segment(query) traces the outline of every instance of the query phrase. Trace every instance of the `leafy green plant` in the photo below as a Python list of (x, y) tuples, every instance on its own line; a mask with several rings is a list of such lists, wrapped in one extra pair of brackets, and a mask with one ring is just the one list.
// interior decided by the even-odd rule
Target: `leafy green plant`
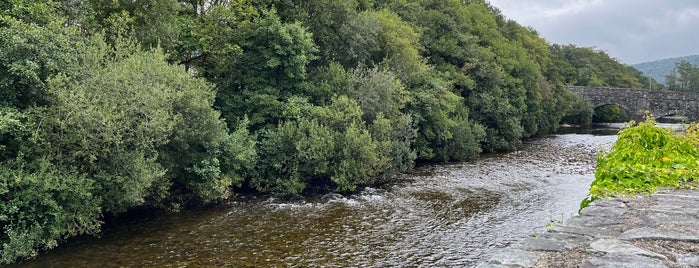
[(675, 188), (692, 186), (699, 177), (699, 152), (695, 127), (689, 129), (685, 135), (676, 134), (669, 130), (656, 126), (652, 117), (648, 115), (646, 121), (632, 127), (622, 130), (617, 141), (608, 152), (603, 152), (598, 155), (594, 182), (592, 182), (589, 195), (581, 204), (582, 209), (595, 200), (612, 195), (632, 195), (653, 193), (660, 187), (668, 187)]
[[(90, 179), (85, 176), (73, 174), (57, 174), (44, 170), (32, 173), (20, 168), (11, 170), (0, 164), (0, 196), (2, 200), (0, 204), (0, 225), (2, 229), (0, 236), (0, 264), (7, 264), (24, 257), (35, 256), (39, 249), (49, 249), (55, 247), (61, 239), (82, 234), (99, 232), (101, 209), (99, 205), (99, 198), (91, 193), (94, 189), (94, 180)], [(45, 161), (42, 165), (49, 166)]]
[(260, 144), (260, 160), (258, 164), (260, 176), (253, 178), (249, 184), (259, 191), (287, 194), (299, 194), (309, 189), (310, 187), (341, 192), (350, 192), (355, 190), (357, 186), (373, 183), (383, 171), (389, 167), (391, 159), (380, 150), (383, 145), (381, 140), (375, 140), (361, 120), (361, 110), (356, 103), (344, 95), (334, 99), (330, 106), (314, 106), (300, 99), (293, 100), (285, 113), (294, 118), (279, 124), (276, 128), (269, 129)]
[(38, 250), (54, 248), (61, 240), (81, 234), (98, 232), (103, 213), (119, 213), (141, 205), (161, 206), (169, 202), (173, 204), (210, 203), (229, 197), (232, 185), (240, 185), (256, 160), (255, 137), (247, 132), (247, 120), (243, 119), (236, 130), (229, 132), (218, 111), (212, 108), (215, 95), (212, 85), (201, 79), (193, 78), (179, 67), (168, 64), (162, 51), (135, 52), (126, 57), (109, 60), (101, 58), (109, 53), (96, 52), (104, 47), (90, 49), (87, 54), (98, 57), (87, 62), (103, 62), (86, 71), (84, 80), (60, 75), (48, 79), (48, 90), (53, 100), (50, 106), (28, 108), (26, 112), (11, 108), (0, 108), (0, 226), (0, 264), (13, 262), (21, 258), (34, 256)]

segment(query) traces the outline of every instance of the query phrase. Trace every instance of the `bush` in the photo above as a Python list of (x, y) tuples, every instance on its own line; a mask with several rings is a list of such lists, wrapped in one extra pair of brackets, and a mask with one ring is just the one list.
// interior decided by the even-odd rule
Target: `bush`
[(87, 52), (95, 68), (90, 70), (80, 80), (58, 75), (49, 80), (49, 92), (54, 100), (50, 106), (32, 108), (23, 113), (11, 108), (0, 109), (0, 139), (4, 144), (0, 149), (0, 224), (5, 232), (0, 237), (2, 262), (9, 263), (21, 258), (35, 255), (37, 250), (54, 247), (60, 240), (76, 235), (98, 231), (103, 213), (118, 213), (137, 206), (148, 205), (161, 206), (167, 202), (182, 203), (208, 203), (229, 197), (232, 185), (241, 183), (246, 172), (251, 171), (256, 158), (254, 137), (247, 132), (245, 119), (230, 135), (218, 112), (212, 108), (214, 97), (213, 86), (203, 80), (193, 78), (179, 67), (167, 64), (161, 51), (139, 52), (112, 60), (106, 60), (105, 45)]
[(387, 147), (372, 137), (362, 120), (362, 111), (356, 103), (345, 96), (334, 98), (330, 106), (314, 106), (301, 99), (291, 100), (285, 114), (291, 118), (266, 132), (259, 147), (260, 161), (258, 165), (259, 175), (250, 182), (252, 186), (260, 191), (288, 194), (298, 194), (310, 188), (322, 191), (352, 192), (358, 186), (372, 183), (377, 179), (377, 175), (383, 172), (390, 160), (385, 158), (391, 153), (378, 151)]
[(374, 121), (370, 130), (373, 139), (378, 142), (377, 148), (379, 156), (378, 157), (382, 162), (376, 164), (376, 168), (380, 171), (381, 178), (377, 178), (377, 182), (387, 182), (395, 173), (406, 171), (413, 167), (417, 155), (412, 146), (417, 135), (417, 131), (413, 125), (413, 118), (409, 115), (402, 115), (397, 118), (391, 119), (386, 118), (380, 113)]
[(92, 194), (94, 181), (83, 176), (75, 174), (63, 175), (52, 174), (46, 171), (30, 172), (19, 169), (10, 170), (5, 166), (0, 166), (0, 196), (2, 200), (0, 204), (0, 222), (3, 232), (0, 236), (0, 264), (9, 264), (21, 258), (37, 255), (37, 249), (49, 249), (55, 247), (59, 241), (65, 238), (87, 233), (94, 233), (99, 231), (101, 214), (100, 199)]
[(437, 83), (433, 89), (421, 89), (413, 92), (413, 99), (410, 105), (410, 109), (414, 115), (418, 131), (414, 147), (419, 159), (430, 161), (464, 160), (478, 155), (481, 151), (480, 143), (486, 138), (483, 126), (470, 119), (467, 107), (463, 106), (463, 99), (447, 90)]
[(596, 167), (595, 179), (592, 183), (588, 197), (582, 202), (581, 207), (587, 206), (590, 202), (603, 197), (616, 194), (634, 194), (652, 193), (659, 187), (684, 187), (690, 182), (696, 182), (699, 177), (699, 150), (692, 139), (685, 135), (676, 134), (667, 129), (657, 127), (652, 117), (648, 116), (645, 122), (621, 131), (618, 139), (609, 152), (599, 154)]

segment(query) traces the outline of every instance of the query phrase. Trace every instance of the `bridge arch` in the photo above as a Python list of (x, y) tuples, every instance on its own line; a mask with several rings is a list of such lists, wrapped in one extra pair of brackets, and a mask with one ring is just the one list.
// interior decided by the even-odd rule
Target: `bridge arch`
[(692, 121), (699, 121), (699, 94), (682, 92), (658, 91), (651, 91), (643, 89), (616, 88), (602, 87), (590, 87), (570, 86), (565, 89), (588, 98), (595, 108), (607, 105), (616, 105), (625, 109), (629, 112), (632, 119), (637, 120), (643, 120), (646, 111), (649, 111), (654, 117), (658, 118), (670, 115), (681, 115), (686, 116)]

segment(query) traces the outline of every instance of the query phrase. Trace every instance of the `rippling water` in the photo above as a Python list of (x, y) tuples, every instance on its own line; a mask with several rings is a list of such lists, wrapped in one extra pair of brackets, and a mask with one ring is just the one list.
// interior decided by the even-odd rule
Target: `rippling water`
[(398, 183), (378, 188), (368, 188), (351, 196), (329, 195), (321, 197), (286, 200), (269, 197), (241, 197), (219, 207), (167, 215), (142, 215), (107, 226), (100, 238), (86, 238), (73, 241), (34, 260), (18, 264), (23, 267), (130, 267), (153, 266), (190, 267), (214, 266), (229, 267), (456, 267), (471, 266), (490, 257), (495, 251), (544, 230), (547, 223), (566, 219), (575, 214), (593, 179), (595, 153), (603, 146), (610, 146), (617, 136), (595, 136), (587, 134), (565, 134), (525, 142), (518, 150), (505, 154), (484, 155), (479, 159), (462, 163), (421, 167), (410, 174), (402, 175)]

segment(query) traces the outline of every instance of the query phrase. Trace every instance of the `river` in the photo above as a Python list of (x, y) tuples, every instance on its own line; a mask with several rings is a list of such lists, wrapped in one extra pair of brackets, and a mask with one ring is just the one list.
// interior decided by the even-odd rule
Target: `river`
[(571, 134), (554, 135), (526, 141), (513, 152), (501, 154), (486, 154), (475, 160), (460, 163), (419, 167), (409, 174), (401, 175), (396, 183), (376, 188), (366, 188), (356, 194), (345, 196), (333, 194), (320, 197), (280, 199), (269, 196), (241, 196), (224, 205), (206, 209), (188, 210), (173, 214), (137, 213), (106, 225), (100, 236), (75, 239), (35, 259), (14, 265), (18, 267), (131, 267), (154, 266), (186, 267), (469, 267), (487, 259), (498, 250), (544, 230), (547, 223), (562, 221), (577, 213), (580, 201), (585, 197), (593, 177), (595, 156), (600, 147), (609, 147), (616, 139), (615, 135)]

